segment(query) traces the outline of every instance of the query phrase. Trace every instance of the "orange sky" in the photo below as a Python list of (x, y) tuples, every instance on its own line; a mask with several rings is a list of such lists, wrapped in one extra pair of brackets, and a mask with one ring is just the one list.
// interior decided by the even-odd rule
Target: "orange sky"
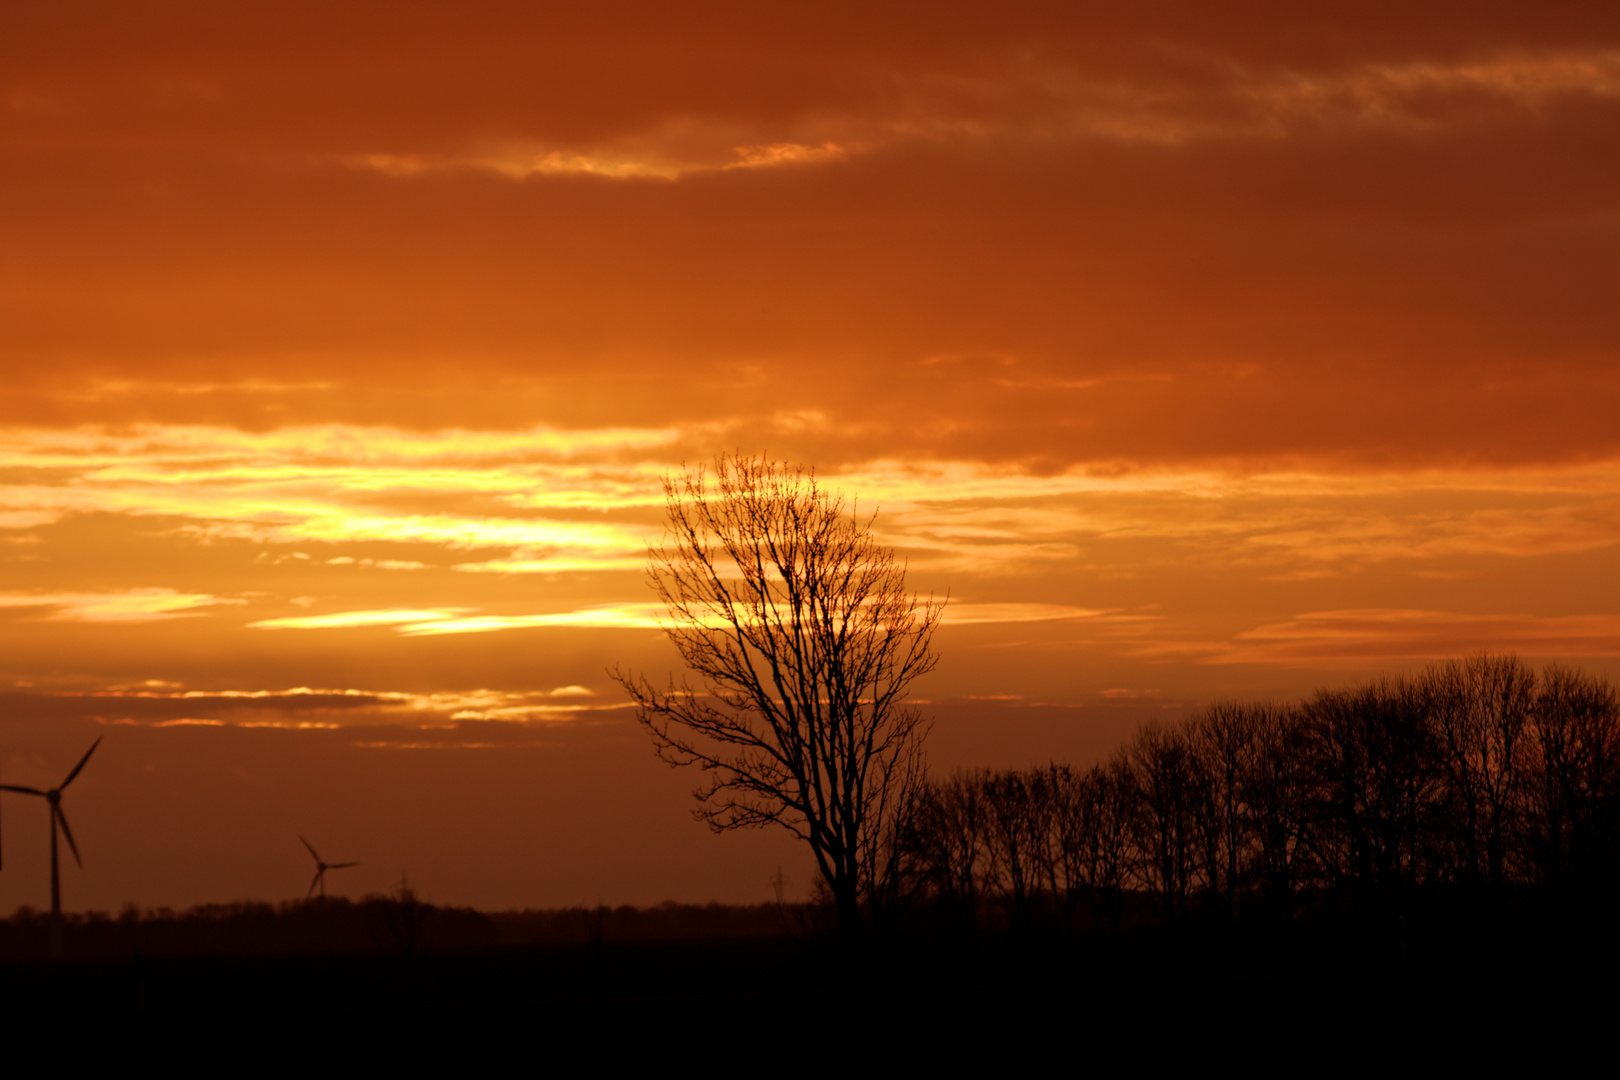
[[(299, 832), (342, 861), (351, 893), (386, 887), (404, 869), (435, 901), (493, 906), (763, 898), (779, 862), (803, 888), (809, 864), (784, 836), (711, 836), (686, 816), (691, 778), (657, 764), (604, 668), (669, 669), (640, 567), (660, 525), (659, 475), (735, 447), (801, 462), (870, 509), (919, 589), (953, 597), (928, 698), (936, 768), (1091, 757), (1139, 722), (1224, 695), (1275, 696), (1488, 647), (1615, 672), (1620, 649), (1620, 425), (1614, 424), (1620, 321), (1620, 15), (1591, 5), (1359, 4), (1310, 18), (1291, 5), (819, 5), (795, 15), (744, 5), (324, 5), (8, 3), (0, 20), (0, 777), (53, 784), (98, 733), (108, 737), (66, 802), (88, 863), (64, 882), (69, 907), (295, 896), (308, 882)], [(7, 799), (0, 908), (45, 902), (43, 809)]]

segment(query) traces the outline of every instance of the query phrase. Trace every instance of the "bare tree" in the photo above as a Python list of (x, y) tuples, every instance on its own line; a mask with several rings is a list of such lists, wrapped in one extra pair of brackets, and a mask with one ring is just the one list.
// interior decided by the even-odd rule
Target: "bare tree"
[(1075, 796), (1074, 839), (1078, 841), (1079, 870), (1083, 883), (1082, 897), (1097, 933), (1118, 934), (1124, 911), (1125, 892), (1133, 862), (1132, 832), (1138, 815), (1136, 787), (1128, 757), (1119, 752), (1108, 764), (1094, 766), (1082, 779)]
[(944, 603), (907, 594), (904, 565), (872, 538), (873, 518), (847, 512), (841, 496), (820, 489), (812, 473), (762, 458), (723, 454), (710, 472), (700, 466), (664, 479), (668, 528), (662, 545), (649, 550), (649, 579), (668, 612), (664, 631), (698, 681), (656, 687), (644, 677), (615, 670), (615, 677), (639, 707), (639, 718), (663, 760), (702, 769), (695, 815), (716, 830), (782, 825), (807, 842), (836, 905), (841, 933), (858, 933), (862, 901), (872, 904), (893, 891), (883, 877), (897, 865), (885, 850), (899, 819), (918, 805), (914, 791), (923, 779), (921, 747), (928, 725), (904, 703), (910, 685), (938, 663), (930, 646)]
[(1253, 773), (1262, 713), (1254, 707), (1233, 702), (1219, 702), (1208, 707), (1191, 723), (1187, 735), (1201, 781), (1198, 792), (1201, 797), (1197, 822), (1204, 885), (1213, 906), (1225, 917), (1236, 917), (1239, 891), (1244, 885), (1251, 857), (1252, 838), (1251, 810), (1246, 801), (1245, 779)]
[(1027, 771), (1012, 770), (987, 776), (981, 788), (986, 811), (989, 858), (986, 881), (1013, 930), (1023, 932), (1036, 928), (1042, 904), (1043, 869), (1052, 825), (1050, 786), (1043, 772), (1034, 769)]
[(1314, 812), (1304, 835), (1306, 846), (1333, 886), (1348, 888), (1361, 901), (1388, 901), (1433, 878), (1436, 868), (1433, 847), (1434, 828), (1444, 795), (1429, 717), (1429, 698), (1421, 688), (1406, 680), (1382, 680), (1346, 690), (1319, 692), (1303, 706), (1303, 751), (1312, 775)]
[(1620, 704), (1614, 687), (1608, 682), (1565, 667), (1550, 665), (1544, 670), (1535, 699), (1527, 818), (1533, 870), (1537, 879), (1562, 886), (1592, 884), (1602, 881), (1612, 866), (1620, 812)]
[(1535, 691), (1535, 673), (1515, 657), (1480, 655), (1461, 661), (1451, 661), (1430, 668), (1423, 678), (1440, 764), (1447, 781), (1447, 807), (1456, 869), (1464, 881), (1501, 885), (1509, 869), (1510, 843), (1516, 830), (1515, 813), (1519, 804)]
[(1064, 933), (1073, 933), (1077, 916), (1086, 899), (1089, 885), (1087, 851), (1093, 833), (1097, 830), (1096, 806), (1086, 783), (1086, 776), (1063, 764), (1053, 763), (1039, 771), (1045, 789), (1048, 821), (1045, 840), (1039, 851), (1040, 866), (1045, 885)]
[(989, 859), (988, 814), (983, 794), (991, 774), (987, 772), (958, 772), (948, 779), (927, 784), (925, 806), (914, 833), (914, 842), (944, 916), (955, 929), (977, 930), (981, 891)]
[(1148, 724), (1138, 730), (1128, 748), (1129, 775), (1134, 787), (1133, 839), (1138, 858), (1137, 873), (1142, 884), (1157, 903), (1164, 924), (1177, 926), (1186, 920), (1189, 898), (1196, 886), (1199, 872), (1199, 844), (1198, 811), (1203, 799), (1203, 780), (1186, 731)]
[(1256, 724), (1255, 751), (1242, 782), (1243, 802), (1247, 808), (1254, 840), (1253, 873), (1257, 881), (1263, 911), (1284, 922), (1292, 917), (1297, 893), (1312, 869), (1306, 839), (1312, 813), (1313, 788), (1308, 767), (1306, 729), (1296, 709), (1267, 704), (1251, 706)]

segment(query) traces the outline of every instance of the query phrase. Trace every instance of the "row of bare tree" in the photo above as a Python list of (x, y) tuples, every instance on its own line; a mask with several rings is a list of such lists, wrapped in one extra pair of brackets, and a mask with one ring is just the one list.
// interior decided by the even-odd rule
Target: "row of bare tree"
[(1195, 916), (1294, 918), (1305, 905), (1346, 901), (1361, 909), (1399, 907), (1414, 889), (1445, 885), (1478, 895), (1518, 884), (1581, 889), (1607, 883), (1620, 851), (1620, 705), (1612, 684), (1554, 665), (1538, 674), (1515, 658), (1483, 656), (1433, 666), (1420, 675), (1320, 693), (1299, 705), (1218, 704), (1179, 727), (1146, 726), (1108, 762), (1083, 771), (1060, 765), (1016, 771), (964, 773), (925, 785), (896, 845), (879, 911), (921, 899), (953, 920), (973, 925), (988, 915), (1019, 929), (1045, 924), (1117, 930), (1128, 907), (1146, 905), (1167, 925)]

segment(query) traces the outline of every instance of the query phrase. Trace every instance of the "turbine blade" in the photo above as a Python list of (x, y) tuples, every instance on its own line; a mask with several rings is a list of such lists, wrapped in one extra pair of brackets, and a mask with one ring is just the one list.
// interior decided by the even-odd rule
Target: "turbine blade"
[(13, 785), (0, 785), (0, 791), (8, 791), (44, 797), (47, 796), (45, 792), (29, 787)]
[(306, 895), (306, 900), (313, 896), (317, 887), (321, 882), (324, 873), (324, 869), (317, 871)]
[(58, 803), (52, 808), (62, 829), (70, 849), (78, 866), (82, 869), (82, 861), (73, 836), (64, 813)]
[(306, 848), (314, 858), (318, 864), (322, 862), (319, 855), (307, 839), (300, 835), (300, 839)]
[(345, 862), (347, 863), (334, 864), (330, 864), (325, 868), (329, 870), (353, 867), (360, 865), (358, 862)]
[(105, 736), (99, 736), (58, 788), (58, 791), (64, 790), (73, 780), (77, 776)]

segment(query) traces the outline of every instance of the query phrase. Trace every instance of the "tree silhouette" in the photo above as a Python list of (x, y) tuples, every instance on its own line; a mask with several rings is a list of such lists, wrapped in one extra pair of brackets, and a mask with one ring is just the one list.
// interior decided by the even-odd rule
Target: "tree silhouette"
[(1136, 869), (1141, 882), (1158, 907), (1165, 924), (1181, 924), (1188, 914), (1188, 902), (1199, 872), (1199, 812), (1204, 801), (1203, 778), (1190, 741), (1185, 731), (1149, 724), (1138, 730), (1129, 747), (1130, 778), (1134, 788), (1134, 843), (1138, 856)]
[(977, 930), (981, 891), (989, 855), (987, 810), (983, 794), (991, 774), (987, 772), (959, 772), (946, 780), (929, 783), (923, 809), (910, 837), (928, 880), (950, 926), (958, 930)]
[(1085, 776), (1076, 794), (1078, 855), (1083, 884), (1082, 898), (1097, 932), (1118, 933), (1124, 910), (1125, 889), (1133, 866), (1132, 830), (1136, 812), (1136, 787), (1131, 777), (1129, 762), (1123, 754), (1117, 754), (1105, 765), (1094, 766)]
[(1253, 838), (1253, 871), (1263, 910), (1272, 918), (1286, 921), (1292, 917), (1299, 889), (1311, 879), (1314, 869), (1308, 842), (1315, 793), (1309, 768), (1301, 763), (1308, 762), (1305, 726), (1297, 709), (1264, 704), (1248, 707), (1254, 730), (1254, 753), (1242, 782), (1242, 801), (1248, 812)]
[(674, 765), (697, 765), (704, 773), (694, 814), (717, 831), (769, 825), (786, 827), (809, 845), (836, 907), (841, 934), (858, 933), (861, 907), (888, 895), (897, 861), (887, 856), (901, 820), (915, 808), (923, 771), (920, 749), (928, 725), (904, 703), (910, 685), (937, 664), (930, 644), (944, 605), (906, 593), (904, 567), (872, 538), (872, 519), (847, 514), (841, 496), (820, 489), (812, 473), (762, 458), (723, 454), (710, 472), (700, 467), (664, 479), (668, 530), (661, 546), (649, 550), (649, 577), (669, 615), (662, 627), (699, 684), (671, 680), (662, 691), (641, 675), (612, 672), (634, 701), (660, 757)]
[(1513, 656), (1480, 655), (1431, 665), (1420, 673), (1318, 692), (1300, 704), (1217, 702), (1180, 724), (1144, 726), (1107, 761), (1082, 773), (1060, 763), (1026, 769), (962, 771), (929, 783), (907, 846), (920, 901), (947, 925), (974, 930), (982, 913), (991, 929), (1073, 932), (1080, 916), (1100, 935), (1118, 934), (1124, 921), (1208, 927), (1260, 919), (1270, 925), (1349, 914), (1364, 925), (1404, 927), (1409, 917), (1432, 920), (1436, 910), (1505, 919), (1513, 910), (1556, 910), (1606, 922), (1620, 876), (1620, 690), (1606, 680), (1554, 664), (1538, 675)]
[(996, 899), (1011, 926), (1020, 932), (1033, 929), (1039, 917), (1045, 882), (1044, 866), (1052, 823), (1050, 786), (1040, 770), (995, 773), (984, 780), (983, 789), (990, 853), (988, 879)]
[(1535, 728), (1527, 813), (1529, 841), (1536, 878), (1559, 885), (1590, 886), (1604, 881), (1620, 838), (1620, 725), (1620, 704), (1614, 686), (1573, 669), (1552, 665), (1546, 669), (1534, 702)]
[(1246, 780), (1252, 775), (1258, 750), (1259, 725), (1254, 710), (1244, 705), (1224, 701), (1210, 706), (1191, 723), (1188, 733), (1190, 748), (1196, 762), (1198, 811), (1196, 815), (1199, 853), (1205, 890), (1213, 908), (1227, 918), (1237, 915), (1238, 893), (1243, 886), (1252, 857), (1251, 848), (1253, 837), (1251, 810), (1246, 800)]
[(1312, 772), (1315, 806), (1306, 839), (1315, 858), (1333, 884), (1346, 889), (1364, 903), (1383, 904), (1400, 898), (1412, 887), (1445, 875), (1441, 857), (1436, 851), (1438, 820), (1446, 793), (1438, 769), (1427, 695), (1415, 684), (1401, 680), (1382, 680), (1349, 690), (1320, 692), (1305, 704), (1306, 757)]
[(1439, 763), (1447, 784), (1446, 817), (1453, 849), (1452, 858), (1457, 874), (1466, 881), (1500, 886), (1506, 875), (1524, 775), (1535, 687), (1535, 673), (1514, 657), (1481, 655), (1432, 667), (1423, 680)]

